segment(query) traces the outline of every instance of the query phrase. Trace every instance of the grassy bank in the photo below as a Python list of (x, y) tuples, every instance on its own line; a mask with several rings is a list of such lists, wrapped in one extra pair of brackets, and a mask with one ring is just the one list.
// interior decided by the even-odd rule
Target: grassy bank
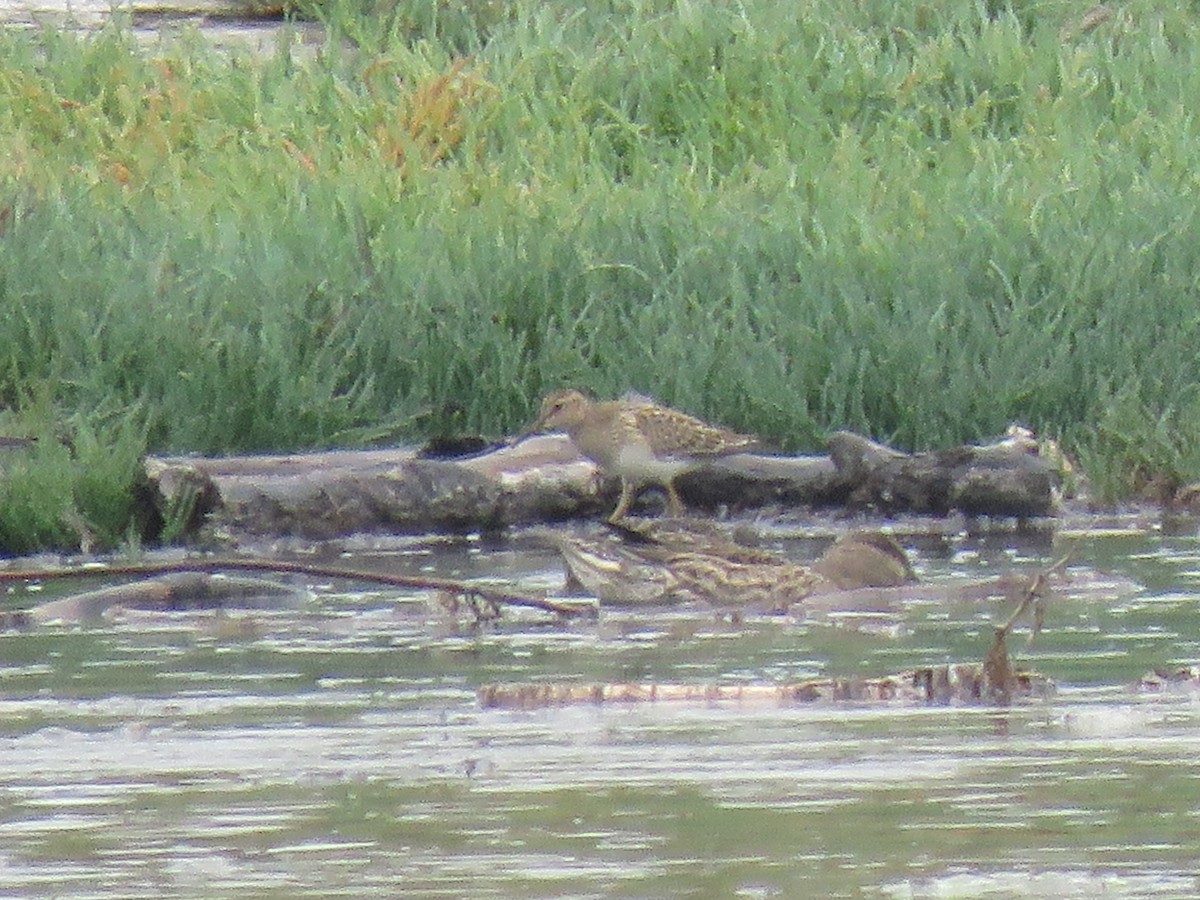
[(497, 435), (523, 424), (542, 392), (567, 383), (612, 396), (631, 387), (795, 449), (815, 449), (828, 429), (851, 428), (914, 450), (981, 438), (1017, 419), (1063, 440), (1110, 498), (1153, 476), (1200, 478), (1200, 242), (1197, 12), (1134, 0), (1091, 28), (1073, 2), (1031, 2), (1000, 8), (939, 1), (875, 13), (873, 4), (757, 2), (511, 2), (366, 4), (337, 0), (314, 9), (332, 24), (330, 41), (316, 59), (215, 52), (194, 35), (145, 48), (119, 23), (95, 36), (0, 34), (0, 430), (40, 436), (36, 451), (3, 461), (0, 546), (16, 549), (75, 542), (82, 523), (106, 545), (137, 531), (129, 487), (143, 451), (268, 451), (424, 438), (457, 430)]

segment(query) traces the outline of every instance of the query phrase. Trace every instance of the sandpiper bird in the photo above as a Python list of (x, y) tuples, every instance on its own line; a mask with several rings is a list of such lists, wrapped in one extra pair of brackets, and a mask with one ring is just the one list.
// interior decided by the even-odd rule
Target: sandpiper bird
[(824, 577), (808, 568), (788, 563), (782, 559), (745, 561), (716, 553), (657, 545), (643, 545), (556, 535), (554, 542), (564, 560), (569, 585), (575, 585), (605, 604), (623, 606), (685, 601), (701, 601), (718, 608), (762, 607), (770, 611), (781, 611), (812, 593), (825, 581)]
[(576, 390), (561, 390), (545, 397), (536, 421), (521, 437), (553, 429), (566, 432), (581, 453), (594, 461), (605, 471), (621, 478), (620, 500), (607, 521), (614, 524), (626, 515), (632, 502), (641, 490), (652, 485), (662, 486), (667, 491), (669, 516), (679, 515), (684, 508), (673, 483), (677, 476), (704, 461), (758, 448), (758, 439), (713, 426), (680, 411), (659, 405), (646, 398), (630, 396), (617, 401), (595, 402)]
[(851, 590), (856, 588), (897, 586), (917, 580), (904, 550), (890, 536), (877, 532), (856, 531), (842, 537), (810, 566), (797, 565), (767, 550), (744, 546), (716, 531), (702, 531), (678, 521), (665, 530), (652, 526), (636, 529), (618, 525), (619, 532), (601, 537), (554, 535), (552, 540), (563, 557), (569, 581), (607, 604), (621, 605), (700, 600), (718, 608), (761, 607), (768, 611), (780, 611), (812, 595)]

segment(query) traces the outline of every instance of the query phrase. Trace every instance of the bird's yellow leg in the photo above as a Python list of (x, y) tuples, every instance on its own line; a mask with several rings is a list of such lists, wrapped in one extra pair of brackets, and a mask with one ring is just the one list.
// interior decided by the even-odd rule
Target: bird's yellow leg
[(682, 516), (684, 512), (684, 506), (672, 482), (667, 482), (665, 486), (668, 497), (667, 512), (669, 516), (676, 517)]
[(634, 493), (632, 484), (626, 479), (622, 477), (622, 485), (621, 494), (617, 506), (607, 520), (610, 524), (614, 524), (624, 517), (627, 513), (632, 502)]

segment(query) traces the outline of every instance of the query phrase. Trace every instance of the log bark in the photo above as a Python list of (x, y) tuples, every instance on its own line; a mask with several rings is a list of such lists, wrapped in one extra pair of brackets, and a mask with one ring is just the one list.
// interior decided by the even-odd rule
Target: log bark
[[(185, 457), (147, 459), (145, 467), (151, 504), (167, 519), (191, 502), (190, 529), (207, 520), (215, 533), (239, 540), (291, 535), (312, 539), (328, 539), (355, 533), (400, 533), (494, 531), (513, 525), (606, 515), (615, 503), (618, 481), (603, 474), (562, 435), (546, 435), (463, 459), (430, 459), (410, 450), (337, 451), (297, 455), (208, 459)], [(886, 514), (912, 512), (940, 515), (956, 510), (973, 515), (1032, 517), (1053, 512), (1055, 479), (1051, 464), (1020, 446), (963, 447), (911, 456), (843, 431), (831, 438), (829, 456), (784, 457), (741, 454), (698, 467), (677, 478), (678, 491), (690, 507), (706, 511), (780, 507), (844, 505)]]
[(1051, 514), (1055, 503), (1055, 473), (1053, 467), (1025, 444), (1009, 442), (913, 454), (905, 454), (852, 433), (839, 431), (829, 439), (829, 452), (847, 490), (847, 505), (890, 513), (899, 511), (943, 515), (955, 510), (971, 515), (1009, 516), (1026, 518)]

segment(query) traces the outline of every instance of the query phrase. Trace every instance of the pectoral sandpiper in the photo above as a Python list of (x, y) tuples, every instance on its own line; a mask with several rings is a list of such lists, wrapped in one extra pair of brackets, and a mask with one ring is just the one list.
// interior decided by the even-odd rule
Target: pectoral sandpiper
[(555, 543), (564, 560), (569, 582), (576, 584), (605, 603), (619, 606), (700, 600), (720, 609), (742, 609), (746, 607), (761, 607), (768, 611), (781, 611), (810, 594), (826, 580), (822, 576), (808, 568), (777, 560), (745, 561), (714, 553), (656, 545), (632, 544), (610, 539), (595, 540), (557, 535)]
[(536, 421), (523, 436), (556, 429), (566, 432), (582, 454), (593, 460), (605, 471), (621, 478), (620, 500), (607, 521), (614, 523), (623, 518), (638, 493), (647, 486), (658, 485), (666, 489), (669, 515), (679, 515), (684, 508), (673, 482), (680, 474), (707, 460), (756, 449), (758, 442), (755, 438), (713, 426), (680, 411), (659, 405), (645, 398), (629, 397), (617, 401), (595, 402), (576, 390), (556, 391), (545, 398)]
[(718, 608), (760, 607), (768, 611), (781, 611), (813, 594), (832, 593), (864, 587), (890, 587), (916, 581), (906, 553), (890, 536), (876, 532), (852, 532), (836, 542), (811, 566), (797, 565), (770, 551), (743, 546), (718, 533), (699, 531), (678, 521), (665, 530), (653, 527), (636, 529), (619, 526), (619, 533), (595, 537), (556, 535), (552, 540), (563, 557), (569, 579), (607, 604), (621, 605), (700, 600)]

